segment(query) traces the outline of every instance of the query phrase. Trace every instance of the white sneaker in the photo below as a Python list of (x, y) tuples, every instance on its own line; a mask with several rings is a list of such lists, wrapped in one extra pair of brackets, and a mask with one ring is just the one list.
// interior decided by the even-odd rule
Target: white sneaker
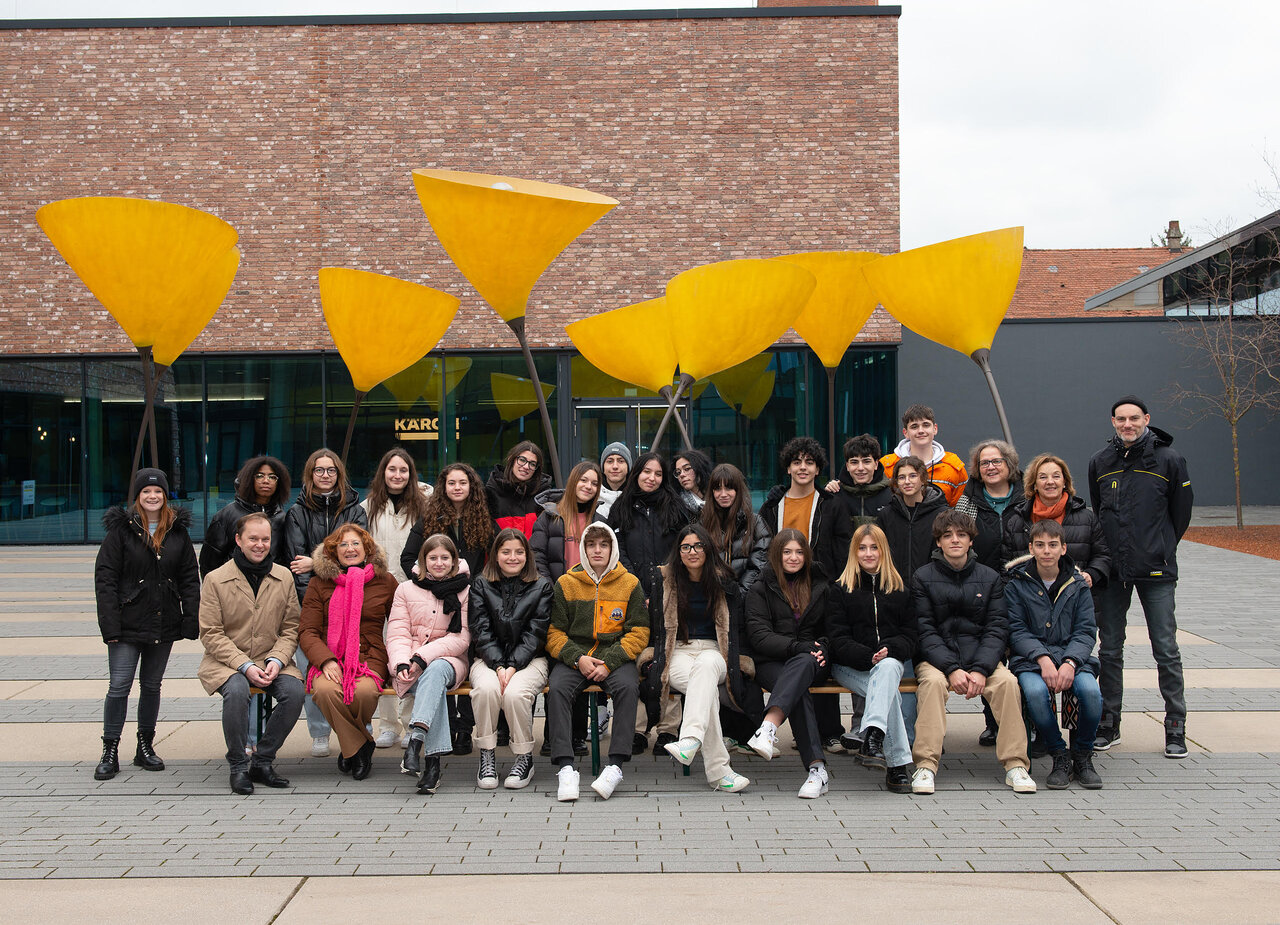
[(396, 744), (398, 738), (394, 730), (388, 727), (381, 730), (375, 740), (375, 748), (389, 748)]
[(770, 760), (781, 753), (776, 746), (777, 739), (776, 728), (770, 723), (765, 723), (753, 734), (747, 744), (755, 753), (766, 760)]
[(695, 738), (687, 737), (665, 745), (664, 748), (676, 761), (685, 766), (691, 765), (697, 753), (701, 746), (701, 742)]
[(312, 757), (322, 758), (330, 755), (330, 751), (329, 736), (313, 738), (313, 743), (311, 749), (311, 753)]
[(719, 782), (712, 785), (715, 790), (723, 792), (734, 793), (744, 790), (750, 783), (749, 779), (730, 770)]
[(576, 801), (579, 797), (579, 785), (580, 777), (578, 771), (571, 766), (566, 765), (558, 771), (557, 801), (568, 802)]
[(919, 768), (913, 773), (911, 785), (913, 794), (933, 794), (935, 791), (935, 777), (934, 772), (923, 768)]
[(609, 765), (604, 768), (599, 776), (591, 785), (593, 790), (603, 799), (607, 799), (611, 797), (617, 786), (623, 781), (623, 775), (618, 765)]
[(1005, 782), (1015, 793), (1036, 793), (1037, 785), (1025, 768), (1015, 767), (1006, 772)]
[(817, 765), (810, 768), (808, 776), (805, 782), (798, 791), (798, 797), (804, 799), (814, 799), (824, 795), (828, 792), (829, 776), (824, 765)]

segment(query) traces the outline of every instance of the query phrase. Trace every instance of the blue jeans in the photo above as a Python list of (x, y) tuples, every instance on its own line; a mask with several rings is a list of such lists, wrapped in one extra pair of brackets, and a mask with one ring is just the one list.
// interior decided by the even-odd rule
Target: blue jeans
[(1182, 662), (1176, 638), (1175, 597), (1176, 581), (1146, 581), (1126, 582), (1112, 580), (1101, 590), (1098, 620), (1101, 669), (1099, 681), (1104, 714), (1118, 725), (1122, 710), (1124, 653), (1128, 612), (1135, 587), (1142, 606), (1157, 667), (1159, 688), (1165, 703), (1166, 720), (1185, 720), (1186, 710)]
[[(1028, 711), (1042, 741), (1050, 754), (1057, 754), (1066, 748), (1054, 708), (1054, 701), (1039, 671), (1022, 671), (1017, 676)], [(1077, 727), (1072, 734), (1072, 750), (1083, 753), (1092, 750), (1102, 713), (1102, 702), (1098, 680), (1086, 672), (1079, 672), (1075, 676), (1072, 688), (1079, 702)]]
[(871, 725), (885, 732), (883, 748), (887, 764), (892, 768), (911, 764), (911, 752), (902, 712), (902, 701), (898, 689), (904, 670), (904, 663), (891, 657), (885, 657), (868, 671), (857, 670), (840, 664), (832, 664), (832, 677), (838, 684), (866, 697), (860, 729), (864, 732)]
[(104, 703), (104, 737), (117, 740), (121, 737), (127, 714), (127, 703), (136, 673), (138, 677), (140, 690), (137, 721), (138, 731), (154, 731), (158, 718), (161, 684), (173, 643), (135, 644), (119, 641), (108, 643), (109, 688)]
[[(327, 740), (331, 733), (331, 727), (314, 701), (313, 696), (309, 693), (305, 695), (304, 707), (309, 735), (314, 739), (322, 738)], [(309, 663), (300, 646), (295, 653), (295, 661), (305, 680), (308, 673)]]
[[(423, 755), (436, 756), (451, 753), (452, 746), (446, 698), (447, 691), (454, 686), (455, 671), (450, 662), (442, 657), (432, 661), (418, 678), (412, 690), (415, 699), (411, 716), (410, 736), (424, 739)], [(427, 726), (425, 732), (419, 724)]]

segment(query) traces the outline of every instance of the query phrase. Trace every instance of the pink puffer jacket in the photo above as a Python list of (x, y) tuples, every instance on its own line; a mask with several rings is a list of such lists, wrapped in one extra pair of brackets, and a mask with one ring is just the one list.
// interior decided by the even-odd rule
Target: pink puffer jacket
[[(415, 683), (402, 681), (396, 673), (396, 666), (407, 663), (416, 655), (428, 664), (439, 658), (447, 658), (455, 673), (455, 688), (467, 679), (470, 636), (468, 623), (469, 587), (458, 594), (461, 605), (461, 632), (448, 633), (450, 618), (444, 611), (442, 602), (433, 594), (409, 581), (400, 584), (395, 594), (387, 623), (386, 642), (389, 669), (397, 695), (404, 696)], [(467, 561), (459, 559), (459, 571), (467, 572)]]

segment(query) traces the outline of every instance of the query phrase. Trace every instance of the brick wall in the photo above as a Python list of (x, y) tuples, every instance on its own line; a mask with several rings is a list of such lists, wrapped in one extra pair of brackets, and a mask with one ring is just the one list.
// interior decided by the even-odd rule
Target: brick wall
[[(897, 250), (899, 225), (897, 21), (894, 15), (365, 25), (196, 26), (13, 30), (0, 32), (0, 146), (6, 194), (0, 201), (0, 341), (6, 354), (119, 351), (131, 348), (119, 328), (73, 275), (33, 220), (40, 204), (65, 197), (106, 194), (160, 198), (212, 211), (239, 229), (243, 263), (226, 302), (193, 348), (207, 350), (330, 348), (319, 305), (316, 272), (323, 265), (353, 266), (427, 283), (462, 296), (462, 307), (444, 347), (513, 347), (514, 339), (454, 268), (429, 229), (411, 184), (412, 168), (431, 167), (511, 174), (584, 187), (617, 198), (622, 204), (579, 238), (541, 279), (530, 301), (528, 331), (533, 345), (566, 346), (565, 322), (660, 294), (666, 279), (683, 269), (714, 260), (806, 250)], [(896, 342), (899, 327), (878, 313), (863, 338)]]

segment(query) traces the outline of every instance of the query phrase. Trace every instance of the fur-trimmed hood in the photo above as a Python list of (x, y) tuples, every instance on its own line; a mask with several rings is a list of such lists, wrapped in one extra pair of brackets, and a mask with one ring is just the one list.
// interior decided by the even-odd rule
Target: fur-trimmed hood
[[(340, 572), (339, 563), (325, 555), (322, 545), (315, 547), (311, 555), (312, 561), (312, 573), (314, 577), (334, 581)], [(372, 555), (367, 557), (367, 561), (372, 561), (376, 578), (388, 574), (386, 554), (380, 546), (374, 543)]]
[[(140, 531), (145, 533), (146, 529), (140, 517), (130, 509), (123, 507), (110, 507), (103, 513), (102, 524), (106, 532), (116, 529), (132, 522)], [(174, 525), (189, 532), (193, 519), (190, 509), (169, 505), (175, 516)]]

